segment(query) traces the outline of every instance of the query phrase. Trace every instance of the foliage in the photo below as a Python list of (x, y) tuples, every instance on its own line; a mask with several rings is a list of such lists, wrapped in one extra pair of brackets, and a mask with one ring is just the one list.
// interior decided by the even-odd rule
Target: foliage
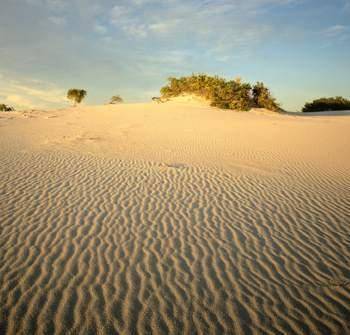
[(266, 88), (262, 82), (257, 82), (253, 88), (252, 90), (254, 105), (257, 106), (261, 108), (265, 108), (271, 110), (279, 110), (279, 106), (276, 102), (275, 98), (273, 98), (271, 94), (269, 89), (267, 87)]
[(163, 99), (160, 97), (152, 97), (152, 100), (153, 102), (162, 103), (167, 101), (167, 99)]
[(269, 90), (261, 83), (257, 83), (253, 88), (249, 83), (245, 83), (239, 78), (232, 80), (226, 80), (217, 76), (210, 76), (203, 74), (194, 74), (187, 77), (176, 78), (172, 77), (168, 79), (168, 85), (161, 88), (161, 92), (162, 98), (166, 98), (175, 97), (185, 93), (190, 94), (194, 94), (205, 98), (211, 101), (211, 105), (221, 108), (227, 109), (248, 110), (254, 107), (268, 108), (273, 110), (277, 110), (280, 108), (271, 95)]
[(68, 99), (73, 101), (74, 103), (74, 105), (81, 103), (82, 100), (86, 97), (87, 93), (85, 90), (81, 89), (69, 89), (67, 95), (67, 97)]
[(348, 100), (342, 97), (338, 96), (339, 97), (323, 98), (317, 99), (310, 103), (306, 103), (302, 111), (305, 112), (310, 112), (331, 111), (350, 110), (350, 100)]
[(9, 106), (5, 104), (0, 104), (0, 111), (11, 112), (9, 111), (14, 111), (14, 108)]
[(123, 99), (118, 95), (116, 95), (112, 97), (110, 101), (110, 104), (114, 104), (123, 103)]

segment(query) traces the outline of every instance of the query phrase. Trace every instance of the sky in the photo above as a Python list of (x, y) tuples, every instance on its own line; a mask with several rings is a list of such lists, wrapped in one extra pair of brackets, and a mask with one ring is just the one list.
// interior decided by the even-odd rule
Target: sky
[(88, 93), (85, 104), (103, 104), (108, 102), (111, 96), (118, 94), (127, 102), (142, 102), (159, 95), (159, 90), (166, 82), (168, 77), (203, 73), (222, 76), (228, 79), (240, 78), (249, 82), (263, 81), (286, 111), (299, 111), (305, 102), (324, 96), (343, 96), (350, 99), (350, 0), (99, 0), (0, 0), (0, 102), (19, 108), (57, 108), (67, 106), (66, 93), (69, 88), (85, 88)]

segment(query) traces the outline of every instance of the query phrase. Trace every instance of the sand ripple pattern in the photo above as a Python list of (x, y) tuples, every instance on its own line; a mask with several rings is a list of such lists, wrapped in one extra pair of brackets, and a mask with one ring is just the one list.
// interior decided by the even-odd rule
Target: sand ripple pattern
[(350, 187), (348, 171), (340, 171), (337, 178), (325, 173), (309, 175), (304, 167), (294, 167), (277, 176), (234, 173), (220, 169), (209, 169), (181, 164), (163, 164), (154, 162), (121, 160), (66, 153), (18, 153), (2, 152), (0, 167), (0, 324), (0, 333), (11, 334), (350, 334)]

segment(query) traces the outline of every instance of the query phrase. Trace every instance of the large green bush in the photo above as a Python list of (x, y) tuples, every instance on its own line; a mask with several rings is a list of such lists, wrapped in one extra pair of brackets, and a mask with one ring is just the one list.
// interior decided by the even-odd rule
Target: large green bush
[(273, 110), (279, 110), (279, 107), (275, 100), (271, 95), (269, 90), (265, 87), (263, 83), (258, 83), (252, 87), (249, 83), (243, 83), (240, 79), (232, 80), (226, 80), (217, 76), (210, 76), (203, 74), (194, 74), (190, 76), (177, 78), (172, 77), (168, 79), (168, 85), (161, 88), (161, 92), (162, 98), (176, 97), (182, 94), (194, 94), (210, 100), (212, 106), (213, 106), (225, 109), (248, 110), (254, 107), (261, 108), (267, 108)]
[(305, 112), (310, 112), (331, 111), (350, 110), (350, 100), (348, 100), (342, 97), (332, 97), (330, 98), (323, 98), (317, 99), (310, 103), (306, 103), (302, 111)]

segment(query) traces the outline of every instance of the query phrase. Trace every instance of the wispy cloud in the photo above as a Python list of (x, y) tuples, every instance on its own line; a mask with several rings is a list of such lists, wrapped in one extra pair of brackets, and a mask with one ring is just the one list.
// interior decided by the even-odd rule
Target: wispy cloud
[(13, 94), (9, 94), (3, 99), (4, 103), (10, 105), (11, 107), (14, 106), (17, 108), (22, 108), (26, 109), (31, 108), (35, 108), (35, 106), (32, 100), (26, 98), (21, 95)]
[(50, 16), (49, 15), (48, 20), (51, 22), (56, 25), (62, 25), (66, 24), (66, 18), (61, 16)]
[(108, 32), (108, 28), (104, 25), (99, 23), (95, 23), (94, 26), (94, 30), (96, 33), (104, 35), (105, 34)]
[(348, 27), (343, 25), (334, 25), (330, 27), (328, 27), (325, 31), (324, 29), (324, 34), (329, 37), (339, 36), (340, 35), (347, 31)]
[(16, 79), (10, 79), (7, 75), (1, 74), (0, 77), (0, 98), (3, 102), (16, 107), (17, 108), (31, 108), (35, 107), (42, 108), (46, 108), (52, 106), (59, 106), (66, 101), (64, 90), (58, 88), (54, 85), (49, 83), (37, 80)]
[(335, 40), (338, 41), (343, 41), (349, 38), (350, 36), (350, 27), (348, 26), (337, 24), (339, 25), (334, 25), (329, 27), (322, 32), (325, 37), (327, 38), (327, 42), (331, 42)]
[(174, 44), (182, 45), (190, 43), (195, 47), (211, 50), (213, 56), (216, 52), (219, 58), (233, 51), (237, 52), (237, 48), (243, 48), (252, 47), (264, 39), (274, 28), (267, 22), (263, 22), (257, 17), (259, 10), (265, 6), (281, 6), (290, 5), (297, 2), (297, 0), (248, 0), (244, 1), (226, 0), (206, 2), (190, 0), (170, 0), (166, 1), (154, 0), (134, 0), (130, 1), (121, 1), (110, 10), (109, 23), (131, 38), (167, 41), (172, 40)]

